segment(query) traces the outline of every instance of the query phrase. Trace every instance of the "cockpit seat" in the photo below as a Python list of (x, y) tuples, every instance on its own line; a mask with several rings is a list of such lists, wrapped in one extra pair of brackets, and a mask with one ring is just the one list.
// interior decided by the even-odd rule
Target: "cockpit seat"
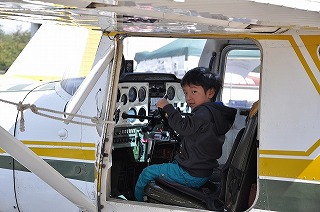
[(223, 205), (219, 203), (218, 197), (220, 193), (220, 189), (219, 185), (208, 183), (202, 187), (197, 189), (198, 188), (192, 188), (170, 181), (166, 180), (163, 178), (158, 178), (154, 181), (149, 183), (145, 188), (145, 193), (147, 194), (149, 202), (159, 203), (182, 206), (192, 208), (202, 209), (206, 209), (209, 207), (213, 210), (219, 210), (217, 209)]
[[(219, 169), (215, 172), (213, 176), (205, 185), (200, 188), (191, 188), (162, 178), (158, 178), (154, 181), (150, 182), (145, 188), (145, 193), (148, 199), (148, 202), (160, 203), (164, 204), (180, 206), (192, 208), (203, 209), (218, 211), (223, 211), (225, 207), (226, 188), (230, 183), (227, 179), (230, 167), (239, 145), (244, 146), (252, 146), (254, 139), (253, 135), (256, 134), (257, 124), (258, 101), (251, 108), (248, 119), (246, 128), (241, 129), (237, 135), (226, 163)], [(218, 181), (214, 180), (217, 174), (218, 174)]]

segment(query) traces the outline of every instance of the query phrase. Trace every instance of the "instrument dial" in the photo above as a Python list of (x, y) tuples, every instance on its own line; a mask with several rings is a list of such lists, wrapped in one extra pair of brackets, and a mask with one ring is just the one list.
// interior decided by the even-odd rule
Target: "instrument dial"
[[(136, 110), (134, 108), (130, 108), (130, 109), (127, 114), (130, 115), (136, 115)], [(132, 123), (137, 119), (133, 118), (128, 118), (128, 120), (131, 124)]]
[(129, 97), (129, 102), (134, 102), (136, 100), (137, 96), (137, 91), (135, 87), (131, 87), (129, 90), (129, 95), (128, 93)]
[(127, 102), (127, 98), (128, 99), (126, 94), (123, 94), (121, 97), (121, 101), (123, 104), (124, 106)]
[(139, 102), (143, 102), (145, 100), (146, 96), (146, 91), (145, 87), (140, 87), (139, 91), (138, 92), (138, 96)]
[(173, 86), (170, 86), (167, 90), (167, 95), (169, 100), (173, 100), (173, 99), (175, 96), (175, 90)]
[[(146, 110), (142, 107), (141, 107), (138, 112), (138, 115), (141, 116), (146, 116)], [(142, 122), (146, 119), (141, 119), (140, 117), (139, 121)]]

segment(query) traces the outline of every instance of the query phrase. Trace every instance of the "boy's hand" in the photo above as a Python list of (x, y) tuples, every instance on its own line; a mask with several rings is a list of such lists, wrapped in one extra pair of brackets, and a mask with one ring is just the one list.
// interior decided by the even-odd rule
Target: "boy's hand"
[(162, 109), (164, 107), (168, 104), (170, 103), (166, 100), (168, 99), (162, 98), (160, 99), (159, 100), (156, 105), (157, 107)]

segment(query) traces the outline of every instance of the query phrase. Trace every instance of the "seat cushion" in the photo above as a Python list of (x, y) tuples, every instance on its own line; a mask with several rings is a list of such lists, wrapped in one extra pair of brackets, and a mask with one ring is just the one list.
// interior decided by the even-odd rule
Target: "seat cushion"
[(166, 180), (163, 178), (157, 178), (155, 182), (153, 181), (148, 184), (145, 188), (145, 193), (147, 196), (149, 202), (160, 202), (164, 204), (182, 206), (191, 208), (206, 209), (212, 210), (219, 211), (223, 210), (223, 205), (218, 198), (220, 193), (220, 185), (217, 185), (211, 182), (207, 182), (205, 185), (200, 188), (192, 188), (170, 181)]
[(145, 188), (145, 194), (147, 195), (148, 199), (149, 202), (160, 203), (171, 205), (175, 205), (180, 206), (192, 208), (205, 209), (207, 208), (205, 203), (192, 197), (181, 192), (167, 187), (165, 186), (159, 186), (153, 181), (152, 180)]

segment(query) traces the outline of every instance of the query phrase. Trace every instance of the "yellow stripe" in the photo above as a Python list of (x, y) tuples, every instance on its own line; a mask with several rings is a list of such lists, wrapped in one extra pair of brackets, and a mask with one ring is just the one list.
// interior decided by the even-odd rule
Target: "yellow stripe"
[(56, 146), (68, 146), (85, 147), (95, 147), (95, 144), (93, 143), (74, 142), (62, 142), (46, 141), (27, 141), (25, 140), (21, 142), (25, 144), (26, 145), (39, 145)]
[(102, 35), (101, 31), (93, 30), (88, 29), (88, 36), (86, 45), (82, 59), (81, 65), (80, 68), (80, 76), (87, 76), (87, 75), (91, 69), (95, 58), (97, 49)]
[[(56, 148), (37, 148), (31, 147), (30, 149), (34, 152), (39, 156), (48, 157), (64, 158), (73, 159), (91, 160), (95, 160), (95, 151), (93, 150), (74, 149)], [(5, 153), (5, 151), (4, 150), (0, 148), (0, 153)]]
[(317, 53), (318, 48), (320, 44), (320, 36), (318, 35), (301, 35), (300, 37), (302, 40), (304, 44), (312, 58), (314, 62), (317, 67), (319, 72), (320, 72), (320, 61), (318, 56)]
[[(258, 40), (266, 39), (269, 40), (288, 40), (292, 46), (295, 52), (304, 68), (306, 72), (319, 94), (320, 94), (320, 86), (307, 62), (304, 57), (295, 41), (292, 36), (288, 35), (281, 35), (277, 36), (271, 35), (259, 35), (254, 37)], [(277, 170), (275, 171), (283, 177), (289, 177), (284, 173), (280, 174), (284, 167), (292, 166), (293, 167), (297, 166), (295, 170), (299, 170), (298, 166), (302, 167), (308, 167), (305, 165), (313, 162), (311, 160), (286, 159), (261, 158), (262, 161), (268, 161), (274, 165), (280, 166), (277, 168), (269, 167), (271, 171)], [(278, 150), (260, 150), (259, 153), (261, 154), (276, 155), (299, 156), (309, 156), (319, 147), (320, 143), (320, 139), (312, 145), (307, 151), (292, 151), (286, 150), (288, 151)], [(315, 63), (318, 69), (320, 69), (320, 62), (316, 54), (317, 52), (317, 48), (320, 42), (319, 41), (320, 37), (311, 36), (300, 36), (304, 43)], [(297, 173), (293, 174), (290, 174), (291, 177), (296, 178)], [(273, 174), (270, 176), (277, 176), (277, 174)], [(296, 160), (300, 161), (295, 165)], [(268, 173), (268, 167), (265, 172)], [(317, 158), (317, 164), (319, 161)], [(315, 173), (312, 170), (311, 173)], [(303, 176), (299, 178), (303, 179)], [(316, 38), (316, 40), (312, 40)], [(259, 174), (265, 175), (261, 173)]]
[(277, 155), (297, 156), (308, 156), (312, 154), (320, 145), (320, 139), (315, 143), (306, 151), (301, 151), (285, 150), (287, 151), (279, 150), (260, 150), (259, 152), (260, 154)]
[(286, 178), (290, 178), (310, 180), (320, 180), (320, 156), (315, 160), (294, 159), (274, 158), (263, 158), (259, 157), (259, 175), (262, 176), (281, 177)]
[[(311, 69), (308, 64), (295, 41), (292, 36), (288, 35), (283, 35), (285, 36), (279, 35), (280, 36), (267, 35), (264, 35), (260, 36), (256, 36), (256, 39), (263, 39), (284, 40), (288, 40), (292, 46), (295, 52), (304, 68), (306, 72), (319, 94), (320, 94), (320, 86), (312, 72)], [(259, 150), (260, 154), (280, 155), (301, 156), (308, 156), (311, 154), (319, 147), (320, 143), (320, 139), (315, 143), (306, 151), (292, 151), (270, 150)], [(307, 48), (312, 58), (314, 58), (313, 54), (310, 53), (313, 52), (316, 54), (316, 50), (307, 45), (309, 45), (313, 43), (305, 38), (309, 36), (306, 36), (301, 39), (303, 40), (305, 45), (308, 46)], [(320, 64), (320, 63), (319, 62), (317, 66), (319, 70)], [(314, 36), (310, 36), (311, 40)]]
[(289, 40), (292, 46), (301, 62), (307, 74), (315, 87), (319, 94), (320, 94), (320, 86), (317, 80), (312, 72), (312, 71), (300, 50), (296, 43), (293, 39), (291, 39)]
[[(312, 71), (304, 57), (299, 48), (297, 44), (291, 35), (279, 35), (275, 36), (271, 35), (260, 35), (256, 36), (252, 36), (256, 39), (260, 40), (264, 39), (271, 40), (288, 40), (290, 43), (295, 52), (304, 68), (311, 81), (318, 92), (320, 95), (320, 87), (319, 83), (312, 72)], [(307, 41), (306, 37), (310, 37), (308, 36), (303, 37), (303, 41), (308, 43), (305, 43), (306, 46), (308, 46), (306, 44), (312, 44), (310, 40), (308, 40), (314, 38), (311, 36)], [(316, 50), (313, 50), (310, 46), (308, 50), (310, 53), (310, 47), (312, 52), (311, 56), (312, 58), (316, 57), (313, 55), (316, 54)], [(320, 44), (314, 44), (313, 42), (313, 45), (317, 45), (318, 46)], [(320, 65), (318, 66), (317, 64), (318, 70)]]
[[(70, 142), (61, 142), (39, 141), (21, 141), (26, 145), (51, 146), (54, 148), (39, 147), (31, 147), (29, 148), (39, 156), (48, 157), (65, 158), (72, 159), (93, 160), (95, 160), (95, 150), (88, 150), (80, 149), (84, 147), (95, 148), (95, 144), (93, 143)], [(72, 146), (73, 147), (78, 147), (77, 149), (73, 148), (61, 148), (61, 146), (64, 147)], [(5, 151), (4, 150), (0, 148), (0, 153), (5, 153)]]
[(101, 190), (101, 180), (102, 176), (101, 169), (101, 163), (97, 164), (96, 162), (95, 167), (96, 168), (95, 171), (96, 171), (95, 174), (95, 179), (97, 179), (97, 191), (100, 192)]
[(91, 160), (95, 160), (95, 151), (93, 150), (80, 150), (74, 149), (54, 148), (49, 148), (51, 149), (45, 148), (33, 148), (29, 148), (39, 156), (50, 157), (63, 158), (76, 159)]

